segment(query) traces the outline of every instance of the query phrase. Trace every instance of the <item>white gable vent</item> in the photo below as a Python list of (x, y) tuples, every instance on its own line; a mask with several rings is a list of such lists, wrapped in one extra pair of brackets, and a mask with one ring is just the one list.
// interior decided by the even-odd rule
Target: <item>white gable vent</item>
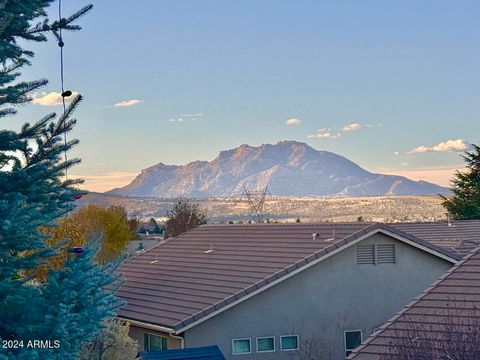
[(356, 248), (356, 256), (357, 264), (370, 264), (374, 265), (375, 263), (375, 245), (357, 245)]
[(395, 245), (393, 244), (377, 244), (377, 264), (395, 264), (396, 262), (396, 258)]

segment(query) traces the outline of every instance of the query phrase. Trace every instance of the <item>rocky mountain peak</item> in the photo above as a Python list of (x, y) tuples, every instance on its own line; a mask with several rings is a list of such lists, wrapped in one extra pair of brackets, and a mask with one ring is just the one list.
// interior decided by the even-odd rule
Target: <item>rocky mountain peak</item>
[(212, 161), (195, 161), (182, 166), (159, 163), (142, 171), (140, 175), (125, 187), (111, 190), (110, 194), (133, 196), (175, 197), (179, 196), (196, 197), (230, 196), (239, 195), (245, 187), (254, 190), (267, 186), (272, 194), (278, 195), (301, 196), (305, 195), (338, 196), (405, 195), (449, 194), (449, 190), (440, 186), (423, 181), (413, 181), (404, 177), (371, 173), (344, 157), (330, 152), (317, 150), (305, 143), (289, 140), (285, 140), (272, 144), (263, 144), (259, 146), (241, 145), (236, 148), (223, 151)]

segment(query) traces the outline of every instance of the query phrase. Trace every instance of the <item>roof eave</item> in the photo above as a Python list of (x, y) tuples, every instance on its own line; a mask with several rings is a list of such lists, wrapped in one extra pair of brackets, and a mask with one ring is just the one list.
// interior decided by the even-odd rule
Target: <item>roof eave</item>
[[(238, 297), (239, 294), (234, 294), (230, 297), (224, 300), (222, 304), (215, 304), (192, 316), (174, 325), (174, 334), (180, 334), (197, 325), (260, 293), (293, 276), (363, 240), (377, 233), (382, 233), (450, 262), (453, 264), (457, 264), (459, 260), (455, 254), (446, 251), (415, 237), (382, 224), (374, 224), (345, 238), (335, 242), (330, 246), (321, 250), (314, 254), (274, 274), (258, 283), (251, 286), (241, 291), (245, 295)], [(262, 287), (257, 287), (259, 283), (266, 283)], [(277, 278), (278, 273), (283, 273), (283, 276)], [(294, 266), (299, 263), (304, 263), (299, 267)]]
[(120, 319), (126, 321), (132, 325), (146, 329), (151, 330), (172, 334), (174, 333), (174, 329), (172, 328), (160, 325), (148, 323), (128, 318), (126, 317), (118, 316), (116, 317)]

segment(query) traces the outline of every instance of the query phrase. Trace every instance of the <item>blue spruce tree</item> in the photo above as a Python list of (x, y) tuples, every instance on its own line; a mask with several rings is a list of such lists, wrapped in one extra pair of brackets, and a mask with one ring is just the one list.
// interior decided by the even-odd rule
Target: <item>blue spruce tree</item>
[[(0, 359), (75, 359), (83, 342), (89, 341), (101, 330), (103, 318), (114, 315), (120, 304), (113, 294), (116, 280), (114, 264), (98, 265), (94, 258), (98, 247), (93, 240), (82, 254), (73, 254), (62, 270), (50, 271), (46, 282), (38, 282), (34, 276), (34, 270), (45, 264), (58, 249), (48, 247), (45, 233), (42, 228), (54, 226), (57, 220), (73, 209), (75, 197), (81, 192), (75, 187), (80, 181), (65, 180), (65, 170), (78, 163), (78, 159), (64, 160), (62, 155), (77, 144), (77, 140), (64, 141), (64, 135), (72, 130), (76, 121), (71, 116), (81, 100), (81, 96), (76, 96), (62, 115), (50, 114), (32, 124), (26, 124), (18, 131), (0, 129), (0, 344), (7, 340), (7, 348), (0, 348)], [(29, 82), (18, 80), (23, 67), (29, 64), (34, 54), (20, 45), (19, 41), (26, 40), (38, 42), (45, 41), (47, 33), (53, 33), (60, 42), (59, 30), (80, 30), (75, 21), (91, 9), (90, 4), (67, 18), (51, 22), (47, 17), (46, 10), (53, 0), (0, 0), (0, 121), (6, 121), (8, 116), (15, 115), (17, 106), (31, 100), (31, 93), (48, 82), (43, 79)], [(30, 343), (34, 340), (50, 340), (52, 349), (41, 349), (48, 344)]]

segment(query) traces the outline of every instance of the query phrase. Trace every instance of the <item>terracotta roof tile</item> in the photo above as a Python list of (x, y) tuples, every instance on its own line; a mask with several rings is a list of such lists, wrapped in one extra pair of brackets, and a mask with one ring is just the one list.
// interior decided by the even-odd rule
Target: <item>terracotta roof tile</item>
[[(126, 282), (118, 292), (118, 296), (126, 301), (126, 305), (119, 312), (118, 316), (174, 329), (179, 329), (208, 314), (244, 297), (305, 266), (321, 257), (370, 232), (380, 228), (408, 238), (452, 258), (458, 257), (455, 249), (450, 246), (456, 242), (449, 235), (437, 240), (426, 240), (411, 232), (414, 227), (404, 224), (393, 224), (387, 225), (367, 223), (322, 223), (318, 224), (293, 224), (205, 225), (183, 234), (136, 257), (125, 262), (120, 269), (124, 275)], [(474, 240), (471, 227), (463, 224), (454, 229), (468, 232), (462, 239)], [(451, 232), (452, 227), (429, 225), (440, 235), (443, 229), (455, 234), (454, 239), (458, 239), (457, 232)], [(421, 234), (429, 233), (427, 227), (420, 225)], [(480, 230), (480, 221), (476, 225)]]
[[(390, 320), (353, 352), (349, 359), (361, 360), (394, 359), (399, 356), (398, 349), (402, 347), (408, 347), (413, 334), (421, 340), (427, 339), (432, 340), (429, 345), (434, 347), (446, 339), (452, 342), (450, 333), (453, 328), (456, 333), (469, 333), (480, 324), (480, 273), (479, 269), (480, 247), (474, 250), (424, 292), (398, 314)], [(469, 341), (467, 336), (463, 341)]]

